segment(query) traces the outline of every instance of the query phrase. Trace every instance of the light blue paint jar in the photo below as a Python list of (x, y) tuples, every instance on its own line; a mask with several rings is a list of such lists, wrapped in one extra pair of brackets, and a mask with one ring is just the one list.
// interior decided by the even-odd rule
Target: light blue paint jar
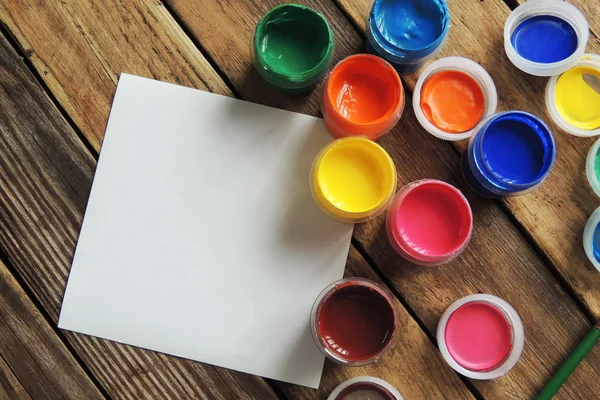
[(583, 239), (583, 246), (586, 254), (589, 260), (596, 269), (600, 272), (600, 207), (594, 211), (589, 218), (584, 228)]
[(462, 157), (462, 170), (466, 181), (473, 191), (485, 197), (495, 198), (525, 194), (537, 188), (547, 177), (554, 163), (556, 152), (555, 143), (551, 132), (544, 122), (532, 114), (520, 111), (509, 111), (495, 114), (480, 123), (475, 129), (468, 146)]
[(380, 56), (392, 64), (400, 74), (404, 74), (414, 72), (428, 60), (440, 52), (447, 38), (450, 25), (450, 14), (445, 0), (375, 0), (372, 5), (367, 22), (367, 49), (370, 53)]

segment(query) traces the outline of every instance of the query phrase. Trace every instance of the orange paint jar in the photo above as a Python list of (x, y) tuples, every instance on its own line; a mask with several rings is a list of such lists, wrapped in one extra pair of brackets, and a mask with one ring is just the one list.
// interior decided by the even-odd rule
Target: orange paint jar
[(399, 76), (395, 69), (384, 59), (368, 54), (356, 54), (348, 57), (339, 62), (332, 70), (323, 84), (320, 99), (321, 109), (326, 127), (333, 136), (337, 138), (353, 136), (360, 136), (373, 140), (377, 139), (394, 127), (400, 118), (404, 108), (405, 100), (404, 90)]
[(413, 106), (416, 118), (429, 133), (439, 138), (451, 141), (463, 140), (471, 136), (478, 123), (495, 112), (497, 105), (497, 93), (493, 80), (482, 66), (471, 60), (460, 57), (447, 57), (435, 61), (426, 68), (418, 79), (413, 96)]

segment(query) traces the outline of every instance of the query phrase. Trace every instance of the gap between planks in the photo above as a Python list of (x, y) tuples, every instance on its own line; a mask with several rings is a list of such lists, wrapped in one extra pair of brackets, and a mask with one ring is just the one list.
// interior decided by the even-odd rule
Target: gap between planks
[[(77, 353), (72, 347), (68, 340), (64, 336), (63, 332), (56, 326), (47, 312), (41, 305), (36, 298), (31, 292), (29, 288), (23, 281), (20, 275), (16, 273), (14, 268), (6, 256), (3, 249), (0, 249), (0, 263), (3, 263), (8, 271), (28, 298), (58, 339), (75, 360), (77, 364), (89, 378), (93, 384), (103, 397), (109, 399), (110, 397), (101, 384), (97, 380), (95, 376), (81, 359)], [(7, 365), (11, 368), (8, 362)]]
[(97, 162), (98, 156), (95, 152), (93, 147), (76, 125), (70, 116), (56, 98), (43, 79), (31, 61), (29, 56), (19, 43), (15, 36), (6, 24), (0, 19), (0, 34), (3, 34), (4, 36), (15, 51), (22, 59), (29, 72), (51, 102), (71, 128), (75, 132), (90, 154)]
[[(358, 240), (352, 238), (351, 243), (369, 266), (372, 268), (375, 273), (387, 287), (387, 288), (398, 300), (402, 306), (416, 323), (437, 350), (439, 351), (439, 349), (435, 335), (429, 331), (424, 323), (398, 290), (394, 286), (392, 281), (387, 277), (385, 273), (378, 268), (377, 265), (364, 247)], [(473, 384), (471, 380), (452, 369), (452, 370), (460, 379), (475, 398), (477, 400), (485, 400), (481, 393)]]
[[(500, 209), (509, 219), (526, 242), (542, 260), (548, 269), (564, 291), (569, 295), (591, 324), (596, 323), (593, 313), (587, 305), (579, 297), (574, 289), (560, 272), (558, 268), (550, 259), (538, 244), (530, 233), (512, 212), (508, 207), (505, 202), (500, 199), (493, 201), (498, 204)], [(344, 16), (361, 37), (366, 41), (366, 36), (361, 28), (343, 6), (339, 2), (339, 0), (332, 0), (333, 3)], [(422, 322), (412, 310), (407, 305), (397, 293), (395, 293), (398, 298), (423, 330), (427, 333)], [(380, 276), (384, 275), (375, 266), (374, 262), (366, 256), (364, 249), (360, 248), (361, 255), (367, 260), (369, 264)], [(520, 5), (516, 0), (503, 0), (503, 2), (511, 11)], [(447, 142), (448, 146), (461, 158), (462, 154), (459, 149), (450, 142)], [(405, 91), (408, 95), (412, 96), (413, 92), (406, 83), (406, 81), (401, 77), (403, 82)], [(598, 39), (595, 33), (590, 28), (590, 34)], [(387, 279), (382, 278), (387, 284), (389, 283)]]
[[(13, 34), (8, 27), (0, 19), (0, 34), (4, 35), (11, 46), (23, 61), (27, 69), (41, 89), (71, 128), (76, 134), (78, 138), (93, 159), (97, 162), (99, 158), (99, 152), (97, 152), (83, 133), (77, 126), (46, 84), (31, 61), (26, 51), (21, 47)], [(75, 350), (64, 336), (63, 332), (55, 325), (50, 316), (33, 295), (30, 290), (8, 260), (4, 253), (4, 249), (0, 248), (0, 261), (3, 261), (8, 270), (18, 283), (59, 339), (75, 359), (79, 365), (105, 398), (111, 398), (106, 391)], [(233, 86), (224, 73), (219, 69), (215, 68), (214, 60), (204, 51), (188, 32), (184, 29), (181, 21), (173, 17), (177, 23), (188, 37), (193, 41), (195, 46), (205, 57), (209, 62), (211, 66), (225, 83), (235, 96), (239, 98), (235, 91)], [(280, 400), (288, 400), (288, 398), (273, 380), (259, 377), (264, 380), (271, 389)], [(236, 393), (228, 384), (227, 380), (221, 377), (219, 371), (215, 369), (216, 374), (218, 375), (224, 385), (233, 393)], [(167, 9), (169, 13), (173, 16), (172, 10)], [(86, 198), (83, 202), (87, 202)]]

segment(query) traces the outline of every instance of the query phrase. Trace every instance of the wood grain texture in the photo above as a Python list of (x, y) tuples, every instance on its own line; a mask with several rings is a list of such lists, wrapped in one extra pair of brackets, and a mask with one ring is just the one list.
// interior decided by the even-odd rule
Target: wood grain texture
[[(454, 399), (473, 398), (469, 392), (465, 390), (458, 380), (457, 376), (451, 372), (431, 342), (397, 299), (395, 305), (398, 312), (399, 324), (399, 330), (393, 349), (375, 364), (358, 367), (344, 367), (326, 360), (323, 377), (318, 391), (294, 385), (280, 384), (290, 399), (325, 399), (337, 385), (352, 377), (359, 376), (376, 376), (386, 380), (399, 390), (405, 399)], [(362, 257), (355, 249), (351, 247), (344, 277), (363, 277), (374, 281), (386, 287)]]
[[(29, 73), (24, 64), (4, 38), (0, 37), (0, 145), (2, 156), (0, 160), (0, 244), (15, 269), (54, 322), (58, 320), (58, 313), (96, 162)], [(202, 364), (74, 333), (65, 332), (65, 336), (111, 397), (120, 398), (202, 398), (229, 399), (233, 397), (275, 399), (275, 395), (263, 379), (239, 373), (228, 372), (220, 376), (217, 368)]]
[[(485, 292), (499, 295), (514, 305), (523, 319), (527, 334), (525, 352), (517, 367), (507, 375), (492, 382), (472, 382), (486, 398), (532, 398), (591, 325), (568, 294), (563, 290), (544, 263), (496, 203), (478, 198), (467, 191), (460, 178), (459, 157), (449, 145), (426, 134), (418, 124), (411, 110), (409, 96), (405, 113), (398, 126), (380, 141), (396, 162), (401, 185), (420, 178), (431, 177), (447, 181), (466, 191), (474, 211), (476, 224), (473, 239), (464, 255), (450, 264), (437, 268), (420, 268), (403, 261), (392, 251), (385, 237), (383, 217), (356, 227), (354, 236), (360, 246), (383, 272), (433, 335), (440, 316), (451, 303), (461, 297), (472, 293)], [(189, 0), (169, 0), (169, 5), (226, 75), (244, 99), (311, 114), (318, 114), (316, 92), (299, 99), (282, 99), (256, 81), (251, 65), (248, 46), (235, 43), (250, 39), (255, 24), (276, 1), (256, 3), (248, 2), (206, 1), (201, 11)], [(336, 60), (363, 48), (363, 37), (341, 19), (339, 11), (333, 8), (333, 3), (302, 2), (326, 14), (336, 38)], [(596, 350), (582, 366), (580, 381), (571, 381), (563, 393), (571, 398), (585, 398), (597, 390), (594, 383), (599, 371), (600, 350)], [(365, 18), (362, 14), (355, 22), (362, 24)], [(471, 9), (479, 5), (472, 2)], [(479, 19), (485, 25), (485, 17)], [(223, 28), (215, 32), (217, 25)]]
[(0, 399), (4, 399), (19, 400), (31, 399), (31, 397), (19, 381), (3, 358), (0, 355)]
[(0, 357), (8, 364), (20, 383), (31, 396), (37, 399), (47, 398), (52, 399), (74, 398), (89, 399), (100, 399), (105, 398), (90, 380), (86, 373), (73, 357), (56, 332), (46, 321), (2, 262), (0, 260)]
[[(432, 378), (421, 379), (422, 384), (413, 388), (407, 386), (408, 393), (414, 393), (421, 397), (437, 397), (441, 396), (440, 388), (444, 388), (444, 392), (452, 394), (456, 398), (470, 398), (470, 393), (451, 370), (443, 361), (425, 335), (412, 320), (407, 326), (407, 334), (404, 340), (411, 345), (412, 352), (400, 353), (392, 358), (403, 365), (421, 365), (423, 360), (427, 360), (431, 363), (427, 368), (431, 370)], [(68, 83), (70, 89), (65, 89), (49, 81), (47, 82), (51, 90), (58, 93), (64, 91), (82, 93), (86, 82), (77, 77)], [(251, 77), (245, 81), (251, 85), (244, 89), (249, 91), (260, 90), (265, 93), (264, 98), (270, 97), (270, 93), (265, 91), (260, 81)], [(227, 377), (238, 382), (243, 379), (251, 380), (249, 376), (225, 370), (220, 370), (219, 375), (223, 378)], [(241, 390), (235, 390), (241, 387), (251, 387), (249, 382), (237, 385), (228, 384), (239, 399), (248, 394)], [(326, 378), (329, 383), (327, 387), (335, 387), (339, 382), (337, 378), (345, 376), (339, 371), (336, 375)], [(407, 374), (393, 379), (394, 382), (408, 382), (407, 377), (412, 375)], [(280, 96), (271, 99), (273, 106), (286, 98)], [(85, 99), (75, 97), (70, 101), (85, 103)], [(86, 133), (86, 124), (80, 126), (88, 138), (92, 137), (89, 132)], [(87, 53), (79, 52), (80, 57), (91, 57), (89, 50)], [(241, 47), (248, 48), (246, 42), (236, 42)], [(395, 369), (390, 367), (389, 376), (395, 375)], [(87, 197), (87, 187), (82, 194), (82, 200)], [(405, 318), (410, 318), (405, 310), (401, 310)], [(108, 107), (108, 104), (99, 104), (98, 108)], [(107, 101), (99, 96), (95, 101)], [(363, 260), (360, 265), (367, 269), (366, 264)], [(101, 53), (100, 58), (110, 57)], [(342, 23), (347, 25), (347, 21), (341, 18)], [(316, 110), (316, 103), (313, 103), (313, 110)], [(20, 36), (16, 34), (17, 40), (20, 40)], [(90, 42), (96, 38), (88, 38)], [(145, 51), (139, 47), (137, 51)], [(38, 51), (34, 45), (34, 52)], [(95, 133), (93, 137), (99, 137)], [(99, 369), (96, 373), (102, 373)]]
[[(451, 14), (451, 27), (448, 42), (437, 58), (448, 56), (463, 56), (477, 61), (490, 73), (497, 87), (499, 98), (498, 110), (523, 110), (533, 113), (547, 122), (553, 131), (557, 146), (556, 164), (546, 182), (537, 190), (529, 194), (504, 200), (505, 207), (527, 234), (543, 252), (595, 319), (600, 319), (600, 275), (587, 259), (583, 250), (582, 241), (583, 228), (589, 216), (600, 203), (588, 184), (585, 174), (585, 159), (594, 139), (574, 137), (560, 130), (547, 115), (544, 97), (547, 78), (529, 76), (514, 67), (505, 54), (503, 44), (503, 30), (505, 21), (511, 11), (502, 0), (487, 1), (469, 0), (447, 0)], [(351, 18), (363, 29), (371, 0), (336, 0)], [(600, 6), (598, 2), (576, 0), (571, 2), (585, 12), (593, 30), (600, 19)], [(587, 52), (600, 53), (600, 43), (596, 35), (590, 35)], [(409, 90), (414, 89), (419, 72), (403, 77)], [(466, 147), (466, 140), (455, 146), (461, 151)], [(409, 107), (412, 114), (412, 103)]]
[(61, 105), (85, 135), (95, 149), (99, 150), (110, 108), (111, 101), (119, 74), (124, 72), (207, 90), (222, 94), (229, 94), (229, 90), (198, 50), (171, 17), (158, 0), (130, 0), (126, 1), (110, 0), (81, 1), (75, 0), (7, 0), (0, 2), (0, 17), (11, 32)]

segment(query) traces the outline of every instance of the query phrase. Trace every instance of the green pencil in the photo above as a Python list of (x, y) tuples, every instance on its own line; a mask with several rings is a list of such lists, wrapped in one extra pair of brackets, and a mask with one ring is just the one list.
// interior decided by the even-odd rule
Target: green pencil
[(600, 325), (595, 325), (590, 331), (582, 340), (569, 356), (536, 398), (536, 400), (549, 400), (556, 393), (593, 347), (600, 338)]

